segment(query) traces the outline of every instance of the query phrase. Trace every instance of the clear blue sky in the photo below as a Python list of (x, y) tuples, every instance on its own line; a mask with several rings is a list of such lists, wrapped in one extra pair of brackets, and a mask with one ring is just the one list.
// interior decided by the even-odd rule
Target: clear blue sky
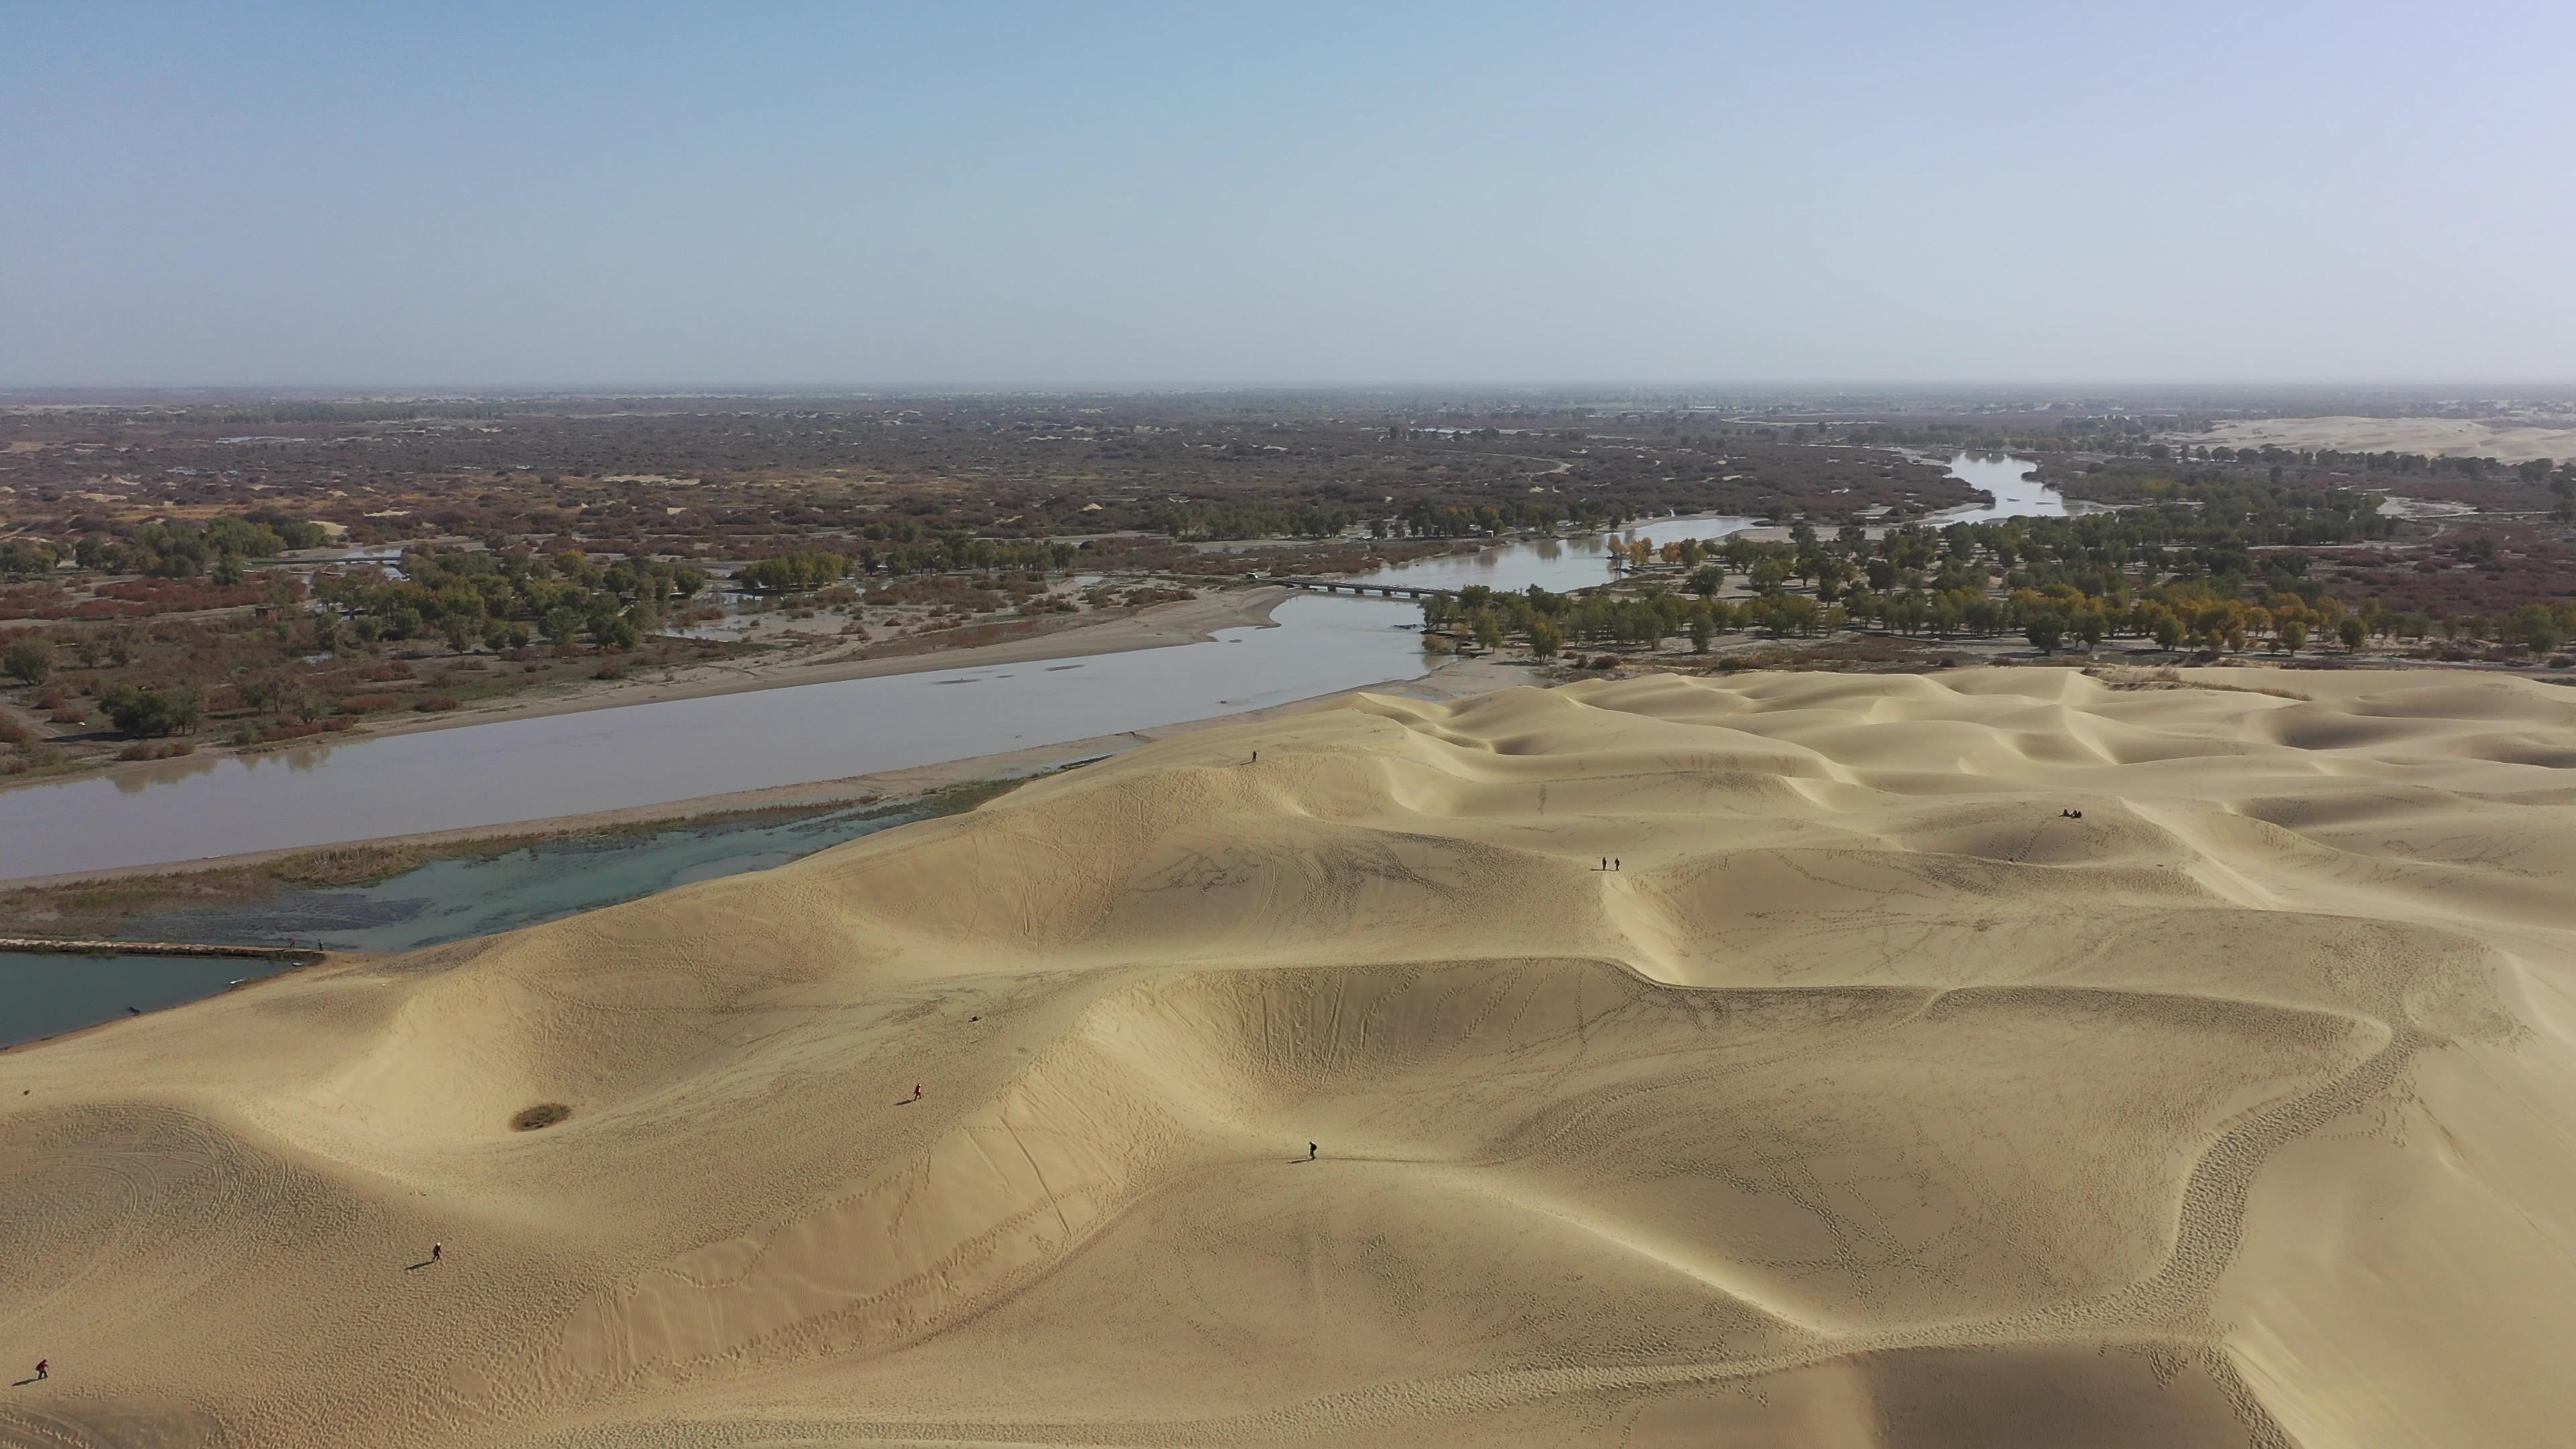
[(0, 385), (915, 384), (1645, 380), (2576, 380), (2576, 3), (2468, 3), (1509, 5), (143, 5), (0, 2)]

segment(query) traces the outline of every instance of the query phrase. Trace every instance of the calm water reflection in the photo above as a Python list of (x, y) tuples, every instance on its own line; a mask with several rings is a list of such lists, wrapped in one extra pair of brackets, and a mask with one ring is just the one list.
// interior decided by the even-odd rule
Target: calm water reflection
[(1418, 620), (1418, 610), (1403, 603), (1300, 597), (1280, 606), (1274, 627), (1225, 630), (1214, 641), (1135, 652), (783, 688), (449, 729), (269, 755), (178, 760), (165, 772), (0, 791), (0, 878), (36, 876), (524, 821), (908, 768), (1232, 713), (1426, 673), (1417, 635), (1398, 626)]
[(216, 994), (235, 981), (269, 975), (285, 968), (285, 962), (270, 960), (0, 953), (0, 1046), (12, 1045), (123, 1018), (129, 1009), (155, 1010)]
[(2057, 517), (2078, 513), (2104, 511), (2103, 506), (2080, 501), (2071, 503), (2059, 492), (2026, 476), (2038, 467), (2036, 461), (2005, 455), (1981, 456), (1961, 453), (1950, 459), (1950, 474), (1992, 494), (1995, 500), (1991, 505), (1971, 505), (1927, 515), (1926, 522), (1935, 525), (1964, 522), (1982, 522), (2013, 517)]
[[(1720, 515), (1697, 515), (1646, 521), (1613, 532), (1507, 543), (1476, 552), (1396, 564), (1351, 577), (1360, 582), (1452, 589), (1480, 584), (1500, 590), (1517, 590), (1536, 585), (1559, 593), (1612, 581), (1608, 545), (1614, 540), (1641, 539), (1658, 544), (1689, 538), (1716, 539), (1764, 526), (1761, 519)], [(2093, 510), (2095, 505), (2068, 502), (2060, 494), (2025, 477), (2038, 465), (2027, 458), (1957, 454), (1950, 462), (1950, 474), (1995, 495), (1992, 505), (1970, 505), (1926, 516), (1932, 525), (2023, 516), (2059, 516)]]
[(1355, 581), (1452, 590), (1478, 584), (1513, 592), (1534, 585), (1559, 593), (1612, 581), (1608, 544), (1613, 540), (1643, 539), (1657, 544), (1691, 538), (1713, 539), (1760, 526), (1760, 520), (1716, 514), (1652, 520), (1610, 533), (1508, 543), (1469, 554), (1443, 556), (1387, 566), (1369, 573), (1351, 576)]

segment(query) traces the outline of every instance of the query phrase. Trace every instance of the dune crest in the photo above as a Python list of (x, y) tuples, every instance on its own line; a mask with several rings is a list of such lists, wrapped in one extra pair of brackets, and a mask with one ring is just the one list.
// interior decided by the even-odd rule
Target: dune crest
[[(1430, 704), (1392, 698), (1176, 739), (816, 857), (466, 946), (318, 971), (0, 1059), (0, 1343), (54, 1376), (0, 1393), (0, 1442), (55, 1446), (1439, 1443), (2203, 1446), (2551, 1444), (2576, 1404), (2558, 1360), (2576, 1332), (2576, 1021), (2565, 972), (2576, 955), (2576, 695), (2524, 679), (2218, 670), (2147, 689), (2054, 669), (1924, 676), (1649, 677)], [(513, 1114), (550, 1102), (570, 1116), (523, 1132)]]

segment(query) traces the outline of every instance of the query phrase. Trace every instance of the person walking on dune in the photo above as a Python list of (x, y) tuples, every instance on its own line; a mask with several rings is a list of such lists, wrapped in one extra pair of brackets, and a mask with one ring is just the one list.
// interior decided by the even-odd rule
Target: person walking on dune
[(917, 1101), (922, 1100), (924, 1093), (924, 1089), (922, 1084), (917, 1082), (913, 1090), (912, 1096), (912, 1100)]
[(431, 1261), (435, 1263), (443, 1261), (443, 1243), (433, 1243), (431, 1255)]
[(49, 1378), (49, 1359), (42, 1359), (35, 1366), (34, 1377), (39, 1380)]
[(1310, 1141), (1309, 1148), (1309, 1162), (1317, 1160), (1319, 1149), (1318, 1144)]

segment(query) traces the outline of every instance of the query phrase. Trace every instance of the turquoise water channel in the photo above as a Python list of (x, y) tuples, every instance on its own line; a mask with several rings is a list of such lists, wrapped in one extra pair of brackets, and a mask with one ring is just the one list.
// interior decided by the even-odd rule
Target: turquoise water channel
[[(755, 819), (676, 827), (652, 832), (543, 842), (493, 855), (434, 860), (384, 881), (363, 886), (285, 890), (261, 899), (129, 917), (118, 933), (123, 938), (396, 953), (526, 926), (705, 880), (776, 866), (837, 844), (924, 817), (924, 810), (853, 808), (786, 819)], [(238, 980), (270, 975), (285, 965), (273, 960), (0, 953), (0, 1046), (16, 1044), (174, 1005), (216, 994)]]
[(120, 955), (104, 956), (0, 952), (0, 1048), (119, 1019), (133, 1011), (152, 1011), (217, 994), (234, 982), (274, 974), (287, 964), (278, 960)]
[(437, 859), (380, 883), (361, 886), (287, 890), (261, 900), (141, 915), (129, 919), (120, 933), (125, 939), (207, 941), (251, 945), (300, 946), (375, 953), (406, 951), (522, 927), (701, 881), (782, 864), (830, 846), (924, 817), (925, 811), (856, 808), (786, 820), (750, 820), (683, 826), (653, 832), (547, 841), (489, 856)]

